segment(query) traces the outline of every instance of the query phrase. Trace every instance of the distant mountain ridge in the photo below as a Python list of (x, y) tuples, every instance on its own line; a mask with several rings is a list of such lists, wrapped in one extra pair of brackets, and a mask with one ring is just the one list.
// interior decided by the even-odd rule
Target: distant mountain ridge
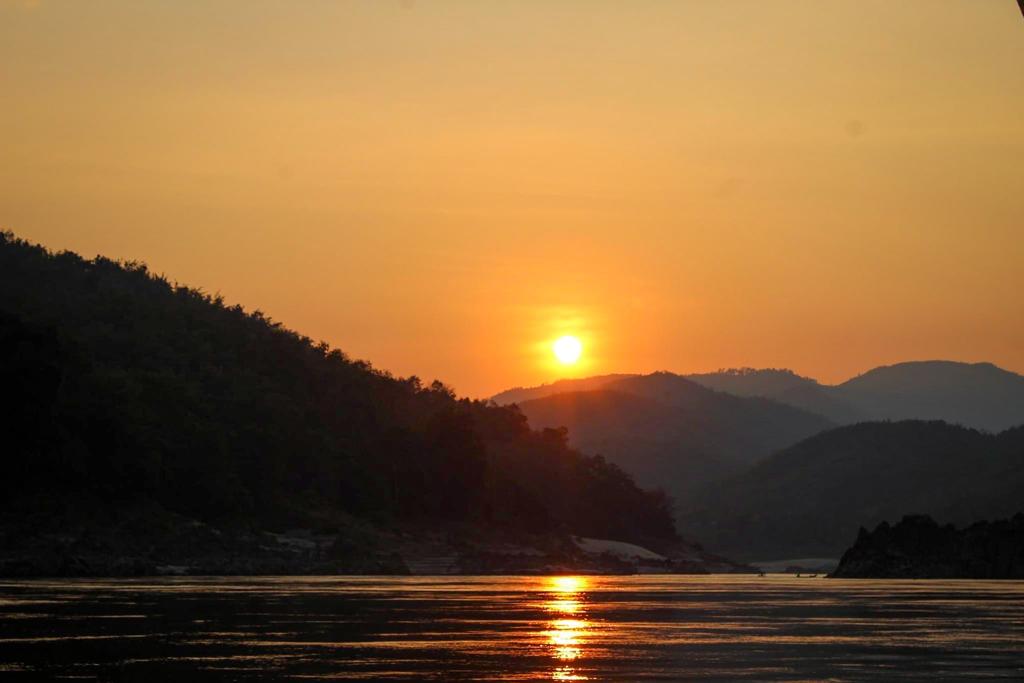
[[(744, 368), (679, 376), (711, 389), (743, 397), (763, 397), (820, 415), (837, 424), (848, 424), (871, 420), (902, 420), (909, 419), (938, 420), (993, 432), (998, 432), (1024, 423), (1024, 376), (998, 367), (991, 363), (967, 363), (941, 361), (913, 361), (875, 368), (837, 385), (827, 385), (785, 369), (760, 369)], [(581, 379), (565, 380), (538, 387), (510, 390), (497, 395), (491, 399), (500, 404), (517, 403), (567, 391), (593, 390), (634, 375), (606, 375)]]
[[(555, 393), (520, 403), (519, 408), (535, 428), (567, 427), (570, 443), (586, 452), (602, 455), (633, 474), (642, 485), (663, 487), (680, 499), (686, 498), (694, 489), (710, 481), (734, 473), (777, 450), (835, 425), (823, 417), (762, 397), (741, 397), (709, 389), (672, 373), (655, 373), (643, 376), (622, 376), (600, 383), (596, 390)], [(568, 383), (563, 387), (588, 386)]]
[(686, 376), (664, 373), (594, 377), (504, 393), (504, 399), (539, 395), (518, 405), (534, 428), (567, 426), (570, 442), (585, 452), (600, 453), (628, 471), (643, 485), (663, 487), (675, 497), (677, 522), (685, 533), (702, 539), (709, 549), (749, 561), (798, 557), (838, 557), (858, 528), (911, 514), (929, 514), (944, 522), (969, 523), (988, 517), (1009, 517), (1024, 509), (1024, 426), (1007, 428), (1024, 423), (1024, 377), (989, 364), (923, 361), (877, 368), (833, 387), (785, 370), (742, 369)]
[(761, 369), (745, 367), (721, 370), (711, 373), (700, 373), (684, 375), (687, 379), (717, 390), (742, 396), (768, 396), (781, 394), (791, 390), (813, 386), (820, 386), (816, 380), (799, 375), (792, 370), (771, 368)]
[(685, 375), (689, 379), (707, 387), (741, 396), (758, 396), (770, 398), (824, 416), (838, 424), (846, 424), (865, 420), (866, 416), (855, 406), (836, 394), (830, 386), (820, 384), (817, 380), (799, 375), (788, 369), (764, 369), (740, 368), (708, 373)]
[(1005, 370), (991, 363), (964, 363), (938, 360), (909, 362), (875, 368), (834, 388), (841, 399), (853, 405), (870, 419), (915, 419), (940, 420), (994, 432), (998, 432), (1024, 423), (1024, 376)]
[(533, 387), (518, 387), (506, 390), (491, 397), (490, 400), (499, 405), (519, 404), (531, 400), (543, 398), (554, 394), (595, 390), (605, 385), (618, 380), (638, 376), (634, 374), (608, 374), (585, 378), (575, 379), (561, 379), (554, 382)]

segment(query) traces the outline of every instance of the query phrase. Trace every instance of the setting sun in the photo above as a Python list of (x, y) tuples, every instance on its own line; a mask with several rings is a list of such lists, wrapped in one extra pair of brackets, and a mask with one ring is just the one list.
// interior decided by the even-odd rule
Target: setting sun
[(553, 343), (553, 351), (557, 359), (563, 364), (567, 365), (576, 363), (580, 358), (582, 351), (582, 345), (579, 339), (570, 335), (560, 337)]

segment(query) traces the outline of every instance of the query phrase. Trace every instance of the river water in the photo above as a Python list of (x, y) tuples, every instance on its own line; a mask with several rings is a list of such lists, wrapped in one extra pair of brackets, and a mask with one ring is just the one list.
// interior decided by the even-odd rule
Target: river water
[(270, 680), (725, 680), (1024, 680), (1024, 582), (840, 580), (769, 575), (765, 577), (709, 576), (547, 577), (322, 577), (24, 581), (0, 581), (0, 680), (225, 681)]

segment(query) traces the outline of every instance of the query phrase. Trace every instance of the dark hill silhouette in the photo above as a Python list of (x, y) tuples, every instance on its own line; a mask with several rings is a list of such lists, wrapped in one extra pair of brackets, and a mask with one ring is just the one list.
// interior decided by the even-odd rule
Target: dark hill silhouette
[(678, 497), (684, 497), (697, 487), (727, 474), (737, 472), (744, 466), (778, 449), (831, 426), (824, 418), (762, 398), (744, 398), (710, 390), (671, 373), (655, 373), (650, 375), (629, 377), (608, 382), (598, 391), (562, 393), (522, 403), (519, 407), (536, 428), (568, 427), (570, 442), (587, 452), (600, 453), (634, 474), (639, 482), (658, 483)]
[(833, 576), (843, 578), (960, 578), (983, 579), (1024, 579), (1024, 514), (1017, 514), (1011, 519), (977, 522), (963, 529), (957, 529), (952, 525), (939, 526), (931, 517), (925, 515), (907, 516), (893, 526), (883, 521), (872, 533), (861, 527), (854, 545), (845, 552)]
[(681, 510), (678, 519), (683, 530), (703, 534), (710, 548), (721, 551), (731, 549), (746, 559), (838, 556), (862, 525), (870, 526), (911, 513), (928, 514), (947, 522), (966, 523), (985, 518), (1008, 517), (1021, 510), (1024, 499), (1024, 427), (993, 435), (941, 422), (905, 421), (856, 424), (824, 432), (779, 452), (741, 474), (706, 491), (690, 509)]
[(204, 522), (278, 530), (293, 527), (337, 528), (356, 518), (380, 525), (460, 523), (527, 533), (567, 533), (632, 541), (677, 539), (665, 495), (641, 490), (619, 467), (567, 447), (564, 433), (551, 430), (531, 431), (519, 410), (458, 398), (439, 381), (425, 387), (416, 377), (397, 378), (289, 330), (264, 316), (150, 273), (144, 265), (51, 252), (4, 234), (0, 240), (0, 383), (8, 409), (2, 413), (4, 477), (0, 478), (0, 519), (14, 538), (49, 518), (83, 519), (101, 508), (115, 516), (122, 507), (148, 505)]

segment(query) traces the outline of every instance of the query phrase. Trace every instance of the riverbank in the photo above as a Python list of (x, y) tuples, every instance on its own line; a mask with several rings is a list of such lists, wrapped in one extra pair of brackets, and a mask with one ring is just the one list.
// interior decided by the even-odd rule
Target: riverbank
[(683, 541), (658, 543), (651, 547), (611, 540), (586, 538), (564, 534), (513, 534), (456, 523), (442, 528), (403, 526), (386, 527), (352, 519), (325, 529), (258, 530), (215, 526), (147, 507), (129, 510), (114, 519), (104, 518), (29, 525), (24, 523), (0, 525), (0, 576), (21, 578), (50, 577), (121, 577), (175, 575), (242, 576), (279, 575), (482, 575), (517, 574), (754, 573), (754, 568), (704, 551), (700, 546)]

